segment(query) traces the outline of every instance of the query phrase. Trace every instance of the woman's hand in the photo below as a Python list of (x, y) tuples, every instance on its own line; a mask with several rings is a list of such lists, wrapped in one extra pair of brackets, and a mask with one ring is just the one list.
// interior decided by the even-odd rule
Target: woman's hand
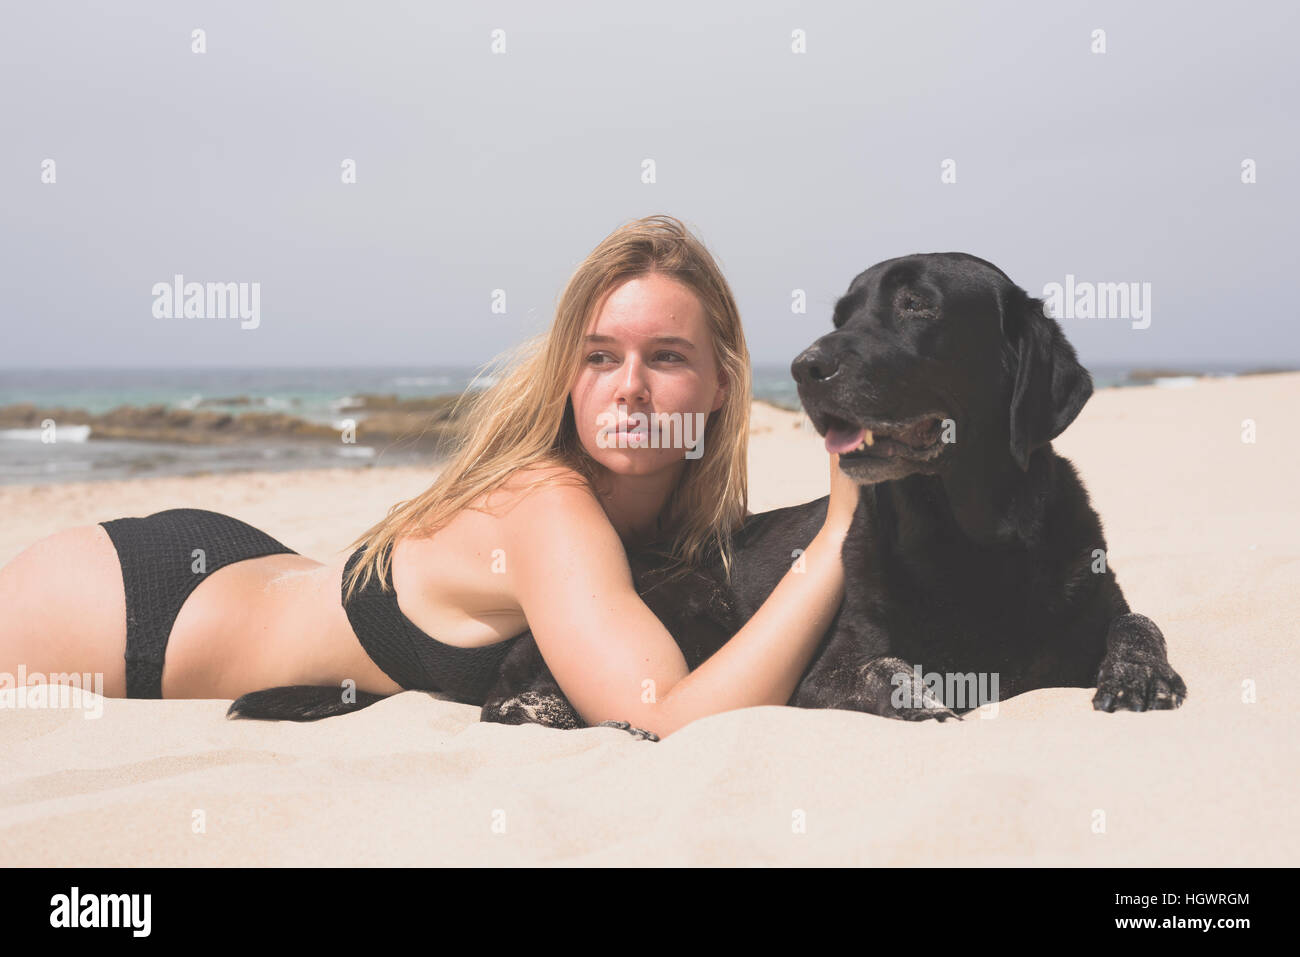
[(846, 475), (839, 467), (839, 454), (830, 453), (830, 496), (827, 514), (823, 529), (841, 536), (846, 536), (859, 502), (860, 486)]

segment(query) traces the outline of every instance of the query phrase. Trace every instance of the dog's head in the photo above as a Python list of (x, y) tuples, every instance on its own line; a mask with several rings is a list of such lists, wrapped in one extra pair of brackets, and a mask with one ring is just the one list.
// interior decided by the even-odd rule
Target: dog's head
[(795, 359), (791, 366), (803, 407), (845, 473), (863, 486), (919, 473), (942, 474), (978, 459), (1009, 458), (1026, 471), (1033, 451), (1059, 435), (1075, 418), (1092, 393), (1092, 381), (1056, 322), (1043, 312), (1043, 302), (1028, 295), (991, 263), (963, 253), (915, 254), (878, 263), (857, 276), (833, 309), (834, 331), (822, 336)]

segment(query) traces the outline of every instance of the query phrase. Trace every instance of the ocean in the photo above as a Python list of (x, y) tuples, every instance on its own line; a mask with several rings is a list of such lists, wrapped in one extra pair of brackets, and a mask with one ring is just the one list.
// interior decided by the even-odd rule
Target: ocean
[[(398, 409), (435, 396), (456, 395), (470, 386), (475, 367), (459, 367), (124, 369), (77, 369), (43, 370), (0, 369), (0, 484), (61, 482), (260, 469), (288, 469), (437, 463), (429, 448), (392, 443), (313, 441), (278, 435), (275, 430), (281, 423), (306, 424), (336, 430), (348, 415), (364, 423), (367, 411), (358, 396), (393, 396)], [(126, 437), (104, 438), (70, 412), (60, 414), (49, 429), (43, 410), (79, 410), (93, 417), (112, 412), (119, 418), (146, 419), (152, 406), (155, 416), (166, 410), (226, 414), (233, 417), (262, 413), (282, 416), (239, 440), (208, 441), (201, 435), (183, 442)], [(1189, 385), (1197, 374), (1230, 375), (1246, 372), (1246, 367), (1171, 371), (1101, 366), (1089, 369), (1097, 386)], [(787, 408), (798, 409), (798, 398), (788, 365), (754, 365), (753, 397)], [(16, 424), (14, 406), (33, 405), (22, 424)], [(488, 376), (480, 376), (476, 389), (492, 384)]]

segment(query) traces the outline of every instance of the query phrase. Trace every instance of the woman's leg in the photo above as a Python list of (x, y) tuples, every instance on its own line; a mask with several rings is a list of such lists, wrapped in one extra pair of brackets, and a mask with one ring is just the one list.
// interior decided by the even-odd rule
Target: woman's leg
[(21, 665), (29, 676), (40, 672), (48, 682), (51, 675), (78, 673), (91, 675), (90, 690), (101, 690), (94, 682), (102, 680), (102, 694), (109, 697), (126, 696), (125, 663), (126, 619), (124, 585), (116, 549), (103, 527), (96, 524), (65, 529), (33, 544), (0, 569), (0, 672), (7, 672), (16, 683)]

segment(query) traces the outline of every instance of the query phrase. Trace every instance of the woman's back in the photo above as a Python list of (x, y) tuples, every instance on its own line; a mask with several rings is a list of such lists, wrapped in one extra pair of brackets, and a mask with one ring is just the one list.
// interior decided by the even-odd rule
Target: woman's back
[[(524, 614), (513, 594), (503, 543), (521, 481), (542, 473), (522, 468), (497, 490), (460, 511), (432, 535), (400, 538), (393, 546), (390, 579), (393, 590), (381, 595), (377, 580), (343, 607), (342, 577), (349, 555), (322, 564), (300, 556), (269, 556), (229, 566), (194, 593), (201, 597), (192, 611), (187, 604), (178, 618), (171, 642), (181, 648), (175, 696), (234, 698), (250, 690), (287, 685), (339, 685), (351, 678), (358, 689), (384, 695), (403, 689), (366, 650), (372, 635), (357, 633), (358, 609), (366, 598), (387, 606), (410, 623), (403, 636), (388, 628), (382, 633), (389, 641), (410, 638), (410, 644), (449, 645), (442, 659), (473, 658), (459, 651), (498, 646), (528, 629)], [(212, 665), (233, 649), (237, 659), (251, 664), (239, 667), (233, 677), (201, 695), (182, 690), (182, 683), (210, 684), (223, 670)], [(229, 572), (223, 583), (216, 577)]]

